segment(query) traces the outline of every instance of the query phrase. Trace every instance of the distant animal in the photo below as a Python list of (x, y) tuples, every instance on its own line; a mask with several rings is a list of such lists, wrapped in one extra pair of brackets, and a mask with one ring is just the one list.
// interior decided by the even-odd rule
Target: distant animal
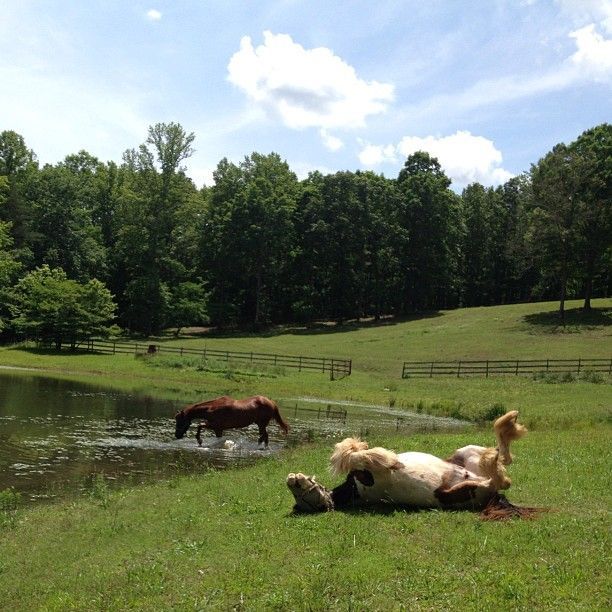
[(176, 426), (175, 435), (177, 439), (182, 439), (194, 420), (202, 419), (197, 428), (196, 438), (200, 447), (202, 443), (201, 433), (202, 429), (212, 430), (218, 438), (222, 437), (224, 429), (243, 428), (255, 423), (259, 429), (259, 444), (264, 444), (268, 448), (268, 434), (266, 428), (271, 419), (276, 421), (284, 434), (288, 433), (289, 427), (283, 419), (275, 402), (265, 396), (259, 395), (249, 398), (238, 400), (225, 396), (189, 405), (175, 415)]
[(517, 422), (518, 411), (511, 411), (496, 420), (493, 427), (497, 442), (497, 448), (468, 445), (457, 450), (446, 460), (422, 452), (408, 452), (400, 454), (380, 447), (369, 449), (368, 444), (356, 438), (347, 438), (336, 444), (330, 461), (332, 474), (348, 474), (345, 482), (329, 491), (312, 477), (299, 473), (289, 473), (286, 484), (295, 498), (294, 510), (309, 512), (348, 508), (358, 504), (387, 503), (414, 508), (465, 509), (482, 510), (481, 517), (491, 519), (503, 519), (512, 516), (531, 516), (538, 509), (520, 508), (511, 504), (499, 491), (509, 488), (511, 483), (505, 467), (512, 462), (510, 443), (526, 434), (526, 428)]

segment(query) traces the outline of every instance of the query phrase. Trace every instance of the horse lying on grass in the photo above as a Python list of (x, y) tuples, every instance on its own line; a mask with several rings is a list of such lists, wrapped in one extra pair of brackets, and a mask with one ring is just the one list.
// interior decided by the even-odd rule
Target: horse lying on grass
[(187, 406), (175, 415), (176, 426), (175, 435), (177, 439), (183, 438), (193, 420), (202, 419), (201, 423), (197, 426), (196, 438), (200, 446), (202, 445), (201, 430), (206, 429), (212, 430), (218, 438), (222, 437), (224, 430), (229, 429), (246, 427), (252, 424), (257, 424), (259, 431), (259, 444), (264, 444), (268, 448), (268, 434), (266, 428), (270, 420), (274, 419), (284, 433), (288, 433), (288, 426), (281, 416), (278, 407), (275, 402), (264, 396), (259, 395), (240, 400), (236, 400), (225, 395), (209, 401), (204, 401)]
[(398, 454), (380, 447), (369, 449), (368, 444), (356, 438), (347, 438), (336, 445), (330, 461), (332, 474), (347, 474), (346, 481), (330, 491), (303, 473), (289, 473), (286, 484), (295, 498), (294, 510), (300, 512), (316, 512), (350, 508), (359, 504), (389, 503), (418, 509), (431, 508), (458, 510), (462, 509), (481, 510), (481, 518), (499, 521), (513, 516), (530, 517), (538, 510), (534, 508), (520, 508), (511, 504), (499, 491), (510, 487), (511, 481), (504, 466), (511, 464), (510, 443), (526, 434), (526, 428), (517, 422), (518, 411), (511, 411), (496, 420), (493, 427), (497, 442), (497, 448), (468, 445), (457, 450), (446, 460), (422, 452), (409, 452)]

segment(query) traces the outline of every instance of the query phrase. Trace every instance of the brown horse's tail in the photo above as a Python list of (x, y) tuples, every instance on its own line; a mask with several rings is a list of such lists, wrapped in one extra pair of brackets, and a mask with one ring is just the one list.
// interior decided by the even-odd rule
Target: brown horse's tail
[(283, 432), (286, 436), (288, 434), (289, 428), (288, 424), (284, 421), (281, 415), (278, 407), (276, 403), (272, 402), (274, 407), (273, 416), (274, 420), (276, 421)]

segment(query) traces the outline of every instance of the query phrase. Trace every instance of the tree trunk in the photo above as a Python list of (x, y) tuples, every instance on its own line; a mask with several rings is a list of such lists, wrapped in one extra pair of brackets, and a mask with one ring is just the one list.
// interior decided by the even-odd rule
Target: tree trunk
[(566, 297), (567, 279), (567, 275), (565, 270), (563, 270), (561, 275), (560, 284), (560, 302), (559, 311), (561, 323), (565, 328), (565, 303)]
[(593, 257), (589, 255), (586, 264), (586, 273), (587, 275), (585, 283), (585, 292), (583, 310), (586, 311), (592, 311), (591, 300), (593, 284), (593, 276), (594, 264)]

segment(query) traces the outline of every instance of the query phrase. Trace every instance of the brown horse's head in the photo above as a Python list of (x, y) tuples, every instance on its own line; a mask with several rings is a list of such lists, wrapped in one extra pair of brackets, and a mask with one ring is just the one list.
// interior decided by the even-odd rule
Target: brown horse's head
[(180, 439), (184, 437), (190, 426), (191, 420), (188, 415), (185, 414), (183, 410), (180, 410), (175, 416), (176, 424), (175, 435), (176, 439)]

